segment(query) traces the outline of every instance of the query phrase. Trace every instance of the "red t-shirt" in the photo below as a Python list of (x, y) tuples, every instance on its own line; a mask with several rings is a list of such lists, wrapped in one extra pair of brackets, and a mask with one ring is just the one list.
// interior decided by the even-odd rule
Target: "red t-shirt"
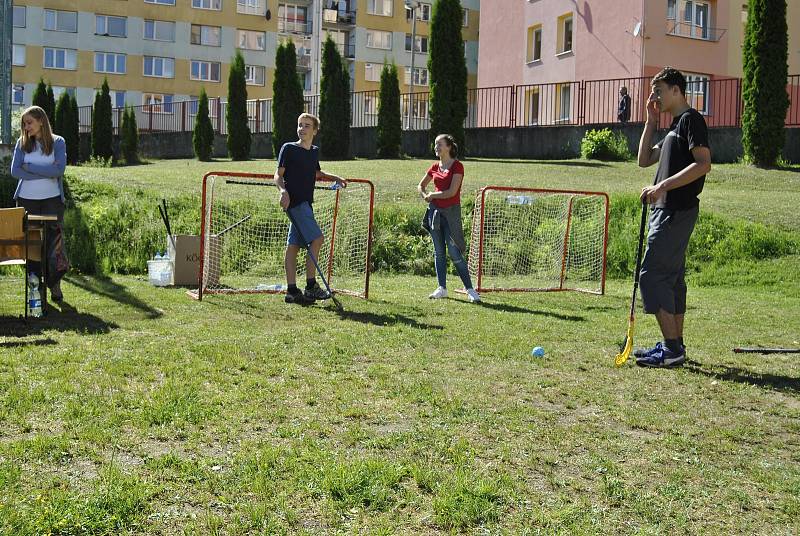
[(464, 167), (460, 161), (454, 160), (448, 170), (440, 170), (439, 162), (432, 164), (427, 173), (432, 176), (436, 192), (446, 191), (450, 187), (453, 176), (457, 174), (462, 175), (462, 182), (455, 194), (451, 197), (447, 198), (434, 198), (432, 201), (435, 206), (439, 208), (443, 208), (455, 205), (460, 203), (460, 190), (463, 183)]

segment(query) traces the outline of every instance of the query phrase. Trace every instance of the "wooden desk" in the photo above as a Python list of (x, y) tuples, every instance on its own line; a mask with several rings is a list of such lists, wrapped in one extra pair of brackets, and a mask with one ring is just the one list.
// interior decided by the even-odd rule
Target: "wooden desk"
[(42, 303), (42, 313), (46, 315), (47, 301), (47, 282), (49, 274), (49, 259), (47, 253), (47, 224), (59, 221), (57, 215), (41, 215), (27, 214), (29, 229), (41, 229), (42, 233), (41, 258), (42, 274), (40, 288), (40, 292)]

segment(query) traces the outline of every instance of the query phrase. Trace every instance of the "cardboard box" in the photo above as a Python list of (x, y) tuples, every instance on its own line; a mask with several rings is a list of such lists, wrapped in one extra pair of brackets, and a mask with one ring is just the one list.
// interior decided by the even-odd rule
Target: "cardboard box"
[[(172, 266), (172, 276), (171, 285), (177, 285), (197, 287), (200, 265), (200, 237), (196, 235), (173, 235), (171, 240), (167, 236), (167, 248)], [(218, 284), (219, 278), (219, 261), (211, 258), (209, 263), (210, 271), (206, 274), (208, 285)], [(212, 244), (216, 242), (216, 237), (212, 237)], [(220, 249), (212, 247), (212, 253)]]

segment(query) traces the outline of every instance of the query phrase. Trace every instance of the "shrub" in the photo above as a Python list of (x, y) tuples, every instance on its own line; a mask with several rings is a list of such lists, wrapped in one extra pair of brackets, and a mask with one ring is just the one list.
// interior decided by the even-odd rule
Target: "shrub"
[(81, 161), (80, 146), (79, 119), (79, 111), (76, 96), (70, 95), (70, 106), (71, 110), (68, 119), (69, 125), (67, 129), (69, 136), (65, 138), (67, 150), (68, 163), (75, 165)]
[(321, 129), (319, 134), (321, 150), (324, 157), (328, 159), (344, 159), (349, 157), (349, 137), (351, 117), (350, 104), (349, 75), (346, 67), (343, 63), (337, 47), (329, 34), (323, 48), (320, 106), (320, 115)]
[(126, 106), (123, 113), (123, 119), (122, 123), (120, 148), (125, 160), (127, 164), (135, 164), (139, 163), (138, 148), (138, 129), (136, 121), (136, 116), (134, 110), (130, 106)]
[(111, 100), (109, 86), (105, 78), (100, 92), (96, 93), (92, 116), (91, 148), (93, 156), (108, 159), (113, 156), (113, 130)]
[(382, 158), (397, 158), (400, 154), (402, 134), (402, 128), (400, 108), (400, 92), (397, 68), (395, 64), (391, 63), (384, 66), (381, 73), (380, 88), (380, 95), (378, 111), (377, 141), (378, 149), (378, 156)]
[(231, 64), (228, 81), (228, 100), (226, 110), (226, 121), (228, 130), (227, 145), (229, 155), (234, 160), (248, 160), (251, 146), (251, 134), (248, 123), (247, 104), (247, 96), (244, 58), (238, 48)]
[(297, 140), (296, 130), (298, 116), (304, 111), (304, 102), (303, 89), (297, 72), (295, 47), (293, 41), (289, 41), (279, 44), (276, 51), (275, 70), (273, 85), (273, 100), (272, 104), (273, 122), (272, 142), (274, 154), (277, 156), (283, 144)]
[(629, 160), (632, 156), (629, 150), (626, 137), (620, 132), (614, 133), (610, 129), (606, 128), (601, 130), (589, 130), (585, 135), (581, 142), (581, 156), (586, 159), (590, 159), (620, 161)]
[(49, 106), (49, 102), (47, 92), (47, 85), (41, 77), (32, 96), (32, 105), (41, 107), (48, 114), (48, 118), (52, 121), (53, 117), (48, 113)]
[(211, 159), (213, 152), (214, 130), (209, 115), (209, 110), (208, 97), (203, 87), (200, 94), (196, 119), (193, 135), (193, 148), (195, 156), (201, 161), (208, 161)]

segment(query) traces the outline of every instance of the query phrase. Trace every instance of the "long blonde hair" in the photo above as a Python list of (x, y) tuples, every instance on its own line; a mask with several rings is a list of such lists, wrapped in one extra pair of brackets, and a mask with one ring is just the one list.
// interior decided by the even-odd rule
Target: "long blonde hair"
[[(38, 141), (41, 147), (43, 154), (48, 155), (52, 154), (54, 142), (53, 135), (49, 120), (45, 111), (40, 106), (31, 106), (24, 110), (20, 118), (22, 147), (25, 152), (29, 153), (35, 150), (35, 142)], [(34, 137), (29, 136), (24, 126), (24, 119), (28, 115), (41, 122), (41, 128), (38, 136)]]

